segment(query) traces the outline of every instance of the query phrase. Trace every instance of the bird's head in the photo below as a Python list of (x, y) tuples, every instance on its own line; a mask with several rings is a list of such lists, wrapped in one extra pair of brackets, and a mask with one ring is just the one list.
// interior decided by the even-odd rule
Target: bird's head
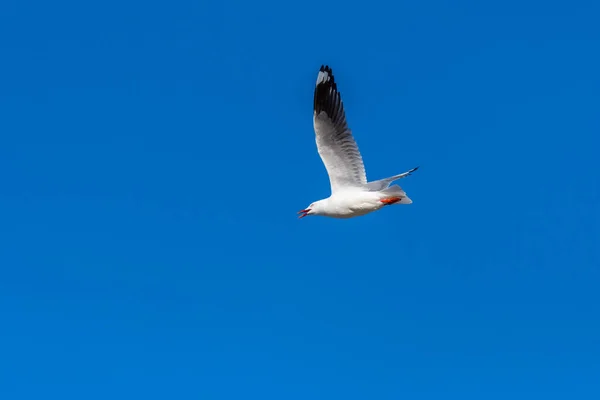
[(312, 203), (306, 208), (298, 212), (299, 215), (298, 218), (303, 218), (307, 216), (318, 215), (319, 215), (322, 207), (322, 205), (321, 201), (317, 201), (317, 202)]

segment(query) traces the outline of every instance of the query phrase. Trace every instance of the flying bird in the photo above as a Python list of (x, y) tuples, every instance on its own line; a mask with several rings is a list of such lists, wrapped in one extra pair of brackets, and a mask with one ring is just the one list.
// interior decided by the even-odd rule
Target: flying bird
[(414, 168), (404, 173), (375, 181), (367, 182), (365, 168), (358, 147), (348, 126), (342, 101), (331, 68), (326, 65), (320, 68), (317, 78), (314, 94), (314, 105), (313, 122), (318, 152), (327, 171), (329, 178), (331, 190), (330, 197), (314, 202), (304, 209), (298, 212), (300, 218), (317, 215), (335, 218), (350, 218), (364, 215), (380, 209), (386, 206), (397, 204), (412, 204), (411, 200), (399, 185), (391, 185), (394, 181), (408, 176), (419, 168)]

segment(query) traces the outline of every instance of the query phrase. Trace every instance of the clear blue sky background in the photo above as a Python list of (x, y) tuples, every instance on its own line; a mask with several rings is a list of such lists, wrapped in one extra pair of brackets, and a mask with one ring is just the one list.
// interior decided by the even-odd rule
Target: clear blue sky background
[[(462, 399), (600, 399), (600, 139), (600, 6), (597, 1), (410, 1), (394, 2), (302, 1), (53, 2), (4, 0), (0, 6), (0, 393), (1, 399)], [(422, 166), (416, 174), (401, 182), (415, 204), (392, 207), (354, 220), (296, 219), (296, 211), (330, 194), (327, 176), (316, 151), (312, 123), (313, 87), (320, 64), (332, 65), (371, 180)]]

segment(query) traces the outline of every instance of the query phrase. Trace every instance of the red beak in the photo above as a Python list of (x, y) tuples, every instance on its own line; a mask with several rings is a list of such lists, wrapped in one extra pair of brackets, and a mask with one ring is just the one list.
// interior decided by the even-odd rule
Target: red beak
[(297, 213), (300, 214), (298, 218), (300, 219), (305, 217), (307, 216), (309, 211), (311, 210), (309, 209), (304, 209), (306, 210), (301, 210)]

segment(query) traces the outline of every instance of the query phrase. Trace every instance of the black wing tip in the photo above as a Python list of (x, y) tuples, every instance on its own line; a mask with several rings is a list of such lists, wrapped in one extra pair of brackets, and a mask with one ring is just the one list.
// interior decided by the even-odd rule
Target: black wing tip
[(331, 68), (326, 63), (325, 65), (321, 65), (320, 70), (320, 72), (326, 72), (330, 74), (333, 78), (333, 72)]
[(315, 87), (314, 98), (314, 112), (318, 114), (322, 111), (324, 111), (334, 120), (338, 110), (337, 109), (341, 102), (340, 95), (337, 88), (333, 73), (332, 68), (325, 64), (320, 66), (319, 75), (326, 74), (326, 75), (322, 77), (320, 76)]
[(317, 82), (317, 87), (321, 85), (328, 87), (332, 87), (335, 90), (337, 90), (335, 79), (333, 74), (333, 70), (327, 65), (321, 65), (319, 72), (320, 73), (326, 74), (324, 78), (324, 79), (321, 80)]

